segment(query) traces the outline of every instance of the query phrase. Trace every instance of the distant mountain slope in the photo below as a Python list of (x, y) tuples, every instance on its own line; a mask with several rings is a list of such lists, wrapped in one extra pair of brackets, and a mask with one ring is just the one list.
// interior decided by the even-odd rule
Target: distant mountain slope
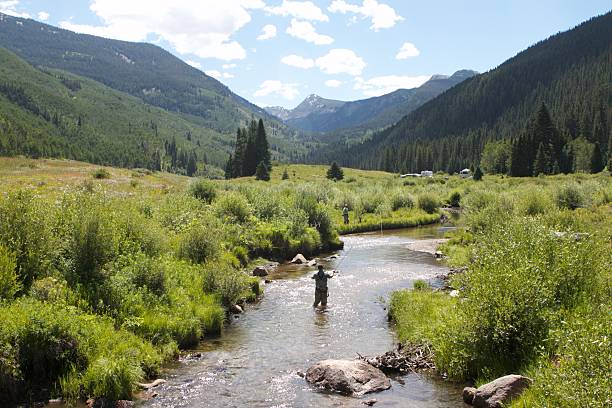
[(375, 129), (391, 125), (413, 110), (451, 87), (476, 74), (474, 71), (462, 70), (449, 77), (440, 75), (436, 75), (420, 87), (411, 89), (400, 89), (386, 95), (350, 102), (339, 101), (322, 98), (316, 95), (311, 95), (293, 110), (285, 110), (277, 108), (266, 108), (268, 112), (284, 120), (287, 124), (306, 131), (319, 132), (328, 132), (340, 129), (357, 127), (369, 129)]
[(157, 46), (144, 43), (132, 43), (76, 33), (27, 19), (12, 17), (0, 13), (0, 45), (12, 51), (33, 65), (59, 69), (96, 80), (110, 87), (136, 96), (148, 103), (169, 110), (196, 117), (199, 123), (220, 132), (234, 132), (238, 125), (242, 124), (254, 114), (265, 119), (270, 117), (265, 111), (230, 91), (226, 86)]
[(203, 165), (204, 159), (214, 166), (221, 167), (226, 159), (230, 144), (227, 137), (215, 131), (194, 124), (173, 113), (149, 105), (137, 98), (102, 85), (92, 80), (57, 70), (40, 71), (7, 50), (0, 48), (0, 155), (25, 154), (34, 157), (59, 157), (124, 167), (142, 167), (155, 168), (154, 162), (164, 159), (166, 145), (176, 141), (177, 150), (186, 155), (195, 153), (198, 161)]
[(517, 137), (521, 133), (542, 102), (548, 106), (559, 130), (567, 137), (575, 138), (581, 136), (605, 149), (612, 122), (612, 12), (592, 19), (570, 30), (553, 36), (530, 47), (489, 72), (471, 78), (448, 90), (409, 114), (395, 125), (376, 134), (371, 140), (348, 149), (345, 143), (339, 143), (313, 155), (315, 161), (338, 160), (347, 165), (369, 168), (384, 168), (395, 171), (423, 168), (444, 169), (456, 170), (461, 167), (478, 162), (485, 140)]

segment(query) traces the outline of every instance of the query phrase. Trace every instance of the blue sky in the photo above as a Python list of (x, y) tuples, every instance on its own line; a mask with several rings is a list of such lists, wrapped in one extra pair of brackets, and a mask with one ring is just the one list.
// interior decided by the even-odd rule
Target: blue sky
[(76, 31), (131, 41), (153, 42), (218, 79), (242, 96), (261, 106), (278, 105), (292, 108), (312, 92), (332, 99), (353, 100), (383, 94), (397, 89), (418, 86), (433, 74), (451, 74), (460, 69), (472, 69), (483, 72), (493, 68), (530, 45), (560, 31), (566, 30), (593, 16), (610, 11), (609, 0), (542, 0), (484, 1), (314, 0), (310, 1), (268, 0), (0, 0), (0, 11), (34, 19)]

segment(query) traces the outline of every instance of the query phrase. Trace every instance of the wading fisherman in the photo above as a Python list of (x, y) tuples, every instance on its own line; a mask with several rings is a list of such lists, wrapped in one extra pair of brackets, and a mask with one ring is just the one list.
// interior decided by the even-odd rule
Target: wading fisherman
[(349, 209), (347, 205), (348, 204), (345, 204), (342, 210), (343, 220), (344, 218), (344, 224), (349, 224)]
[(315, 299), (313, 307), (317, 307), (320, 303), (323, 308), (327, 305), (328, 290), (327, 281), (335, 275), (335, 270), (330, 274), (324, 272), (323, 266), (319, 264), (318, 268), (318, 272), (313, 275), (311, 279), (315, 279)]

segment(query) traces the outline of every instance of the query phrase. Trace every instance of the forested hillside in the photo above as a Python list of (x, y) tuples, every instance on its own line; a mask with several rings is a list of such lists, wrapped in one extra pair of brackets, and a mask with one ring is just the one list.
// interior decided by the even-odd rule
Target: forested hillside
[(581, 155), (594, 154), (597, 145), (605, 158), (612, 119), (612, 12), (585, 22), (571, 30), (553, 36), (531, 47), (489, 72), (469, 79), (441, 95), (405, 117), (394, 126), (375, 135), (367, 142), (350, 148), (340, 143), (331, 149), (315, 153), (310, 160), (321, 161), (337, 160), (346, 165), (406, 172), (426, 169), (455, 171), (467, 166), (479, 164), (481, 153), (488, 140), (514, 140), (532, 129), (542, 102), (548, 108), (555, 131), (559, 132), (563, 146), (581, 145)]
[[(127, 42), (76, 33), (30, 20), (13, 17), (0, 13), (0, 45), (12, 51), (33, 65), (59, 69), (96, 80), (110, 87), (133, 95), (152, 105), (182, 114), (190, 121), (222, 133), (233, 133), (237, 127), (250, 120), (252, 115), (265, 118), (272, 124), (271, 118), (265, 111), (232, 92), (229, 88), (161, 48), (152, 44)], [(286, 137), (295, 136), (294, 132), (279, 123), (274, 123), (278, 133)]]

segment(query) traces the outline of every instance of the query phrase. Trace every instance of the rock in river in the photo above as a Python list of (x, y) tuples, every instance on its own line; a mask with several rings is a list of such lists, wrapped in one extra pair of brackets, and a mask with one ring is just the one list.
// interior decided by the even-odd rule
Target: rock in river
[(305, 377), (306, 381), (316, 386), (347, 395), (358, 395), (385, 390), (391, 387), (390, 381), (382, 371), (363, 361), (359, 360), (325, 360), (315, 364), (307, 370)]
[(508, 401), (518, 396), (527, 388), (531, 385), (532, 380), (526, 377), (519, 375), (508, 375), (499, 378), (476, 389), (470, 387), (466, 387), (463, 392), (463, 398), (465, 402), (479, 408), (500, 408), (506, 405)]
[(297, 254), (290, 262), (294, 264), (304, 264), (308, 263), (308, 260), (301, 254)]

